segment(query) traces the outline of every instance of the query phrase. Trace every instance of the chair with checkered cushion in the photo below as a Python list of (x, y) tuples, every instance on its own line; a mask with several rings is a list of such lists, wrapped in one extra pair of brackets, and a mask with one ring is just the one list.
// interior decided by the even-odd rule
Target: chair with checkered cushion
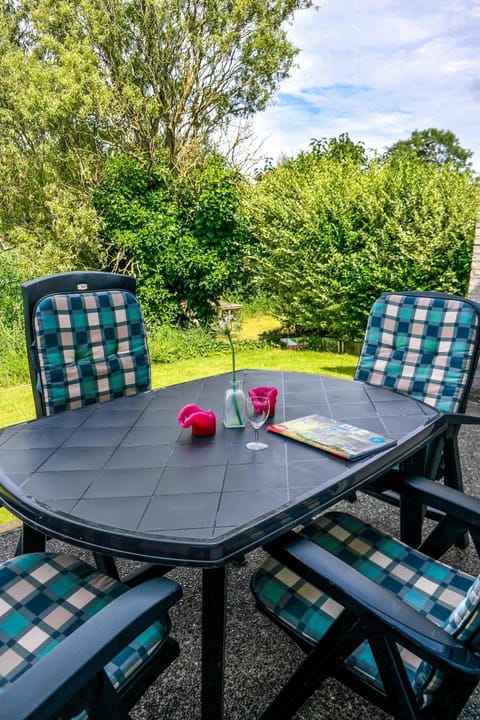
[[(86, 405), (150, 390), (150, 362), (144, 323), (140, 306), (135, 296), (136, 278), (113, 273), (80, 271), (46, 276), (22, 284), (26, 341), (32, 389), (37, 417), (79, 408)], [(20, 552), (30, 552), (45, 549), (44, 537), (31, 528), (24, 526)], [(103, 571), (118, 577), (113, 559), (96, 555), (97, 566)]]
[(35, 553), (17, 557), (0, 565), (0, 713), (3, 720), (70, 718), (77, 720), (124, 719), (130, 717), (128, 712), (156, 678), (178, 656), (178, 644), (169, 636), (171, 624), (167, 610), (180, 599), (182, 593), (179, 584), (164, 578), (152, 579), (132, 589), (71, 556), (51, 553)]
[[(265, 546), (269, 556), (253, 575), (251, 587), (259, 608), (294, 639), (307, 653), (305, 659), (263, 714), (260, 720), (281, 720), (292, 717), (311, 694), (329, 677), (334, 677), (370, 702), (397, 718), (414, 720), (450, 720), (458, 716), (480, 679), (480, 580), (426, 555), (358, 518), (346, 513), (329, 512), (295, 533), (291, 532)], [(425, 503), (447, 505), (450, 513), (466, 524), (478, 540), (480, 531), (480, 501), (422, 477), (405, 477), (404, 481), (412, 494), (418, 494)]]
[(144, 323), (140, 306), (135, 296), (135, 278), (102, 272), (70, 272), (41, 278), (22, 284), (27, 348), (37, 417), (150, 390), (150, 363)]
[[(383, 294), (375, 302), (370, 313), (362, 349), (355, 376), (357, 380), (408, 395), (436, 408), (445, 414), (448, 422), (448, 430), (446, 434), (428, 446), (422, 454), (402, 466), (403, 470), (420, 473), (436, 480), (442, 478), (448, 486), (463, 489), (462, 474), (457, 439), (461, 425), (467, 423), (479, 423), (480, 419), (465, 414), (468, 396), (478, 361), (480, 345), (480, 306), (474, 302), (455, 295), (436, 292), (392, 292)], [(388, 477), (379, 480), (369, 492), (389, 502), (398, 504), (398, 494), (392, 491)], [(410, 523), (402, 523), (402, 538), (412, 544), (419, 545), (421, 537), (421, 521), (413, 523), (410, 514)], [(428, 515), (437, 520), (442, 519), (442, 514), (429, 511)], [(438, 544), (437, 557), (446, 549)], [(443, 526), (436, 532), (446, 537)]]

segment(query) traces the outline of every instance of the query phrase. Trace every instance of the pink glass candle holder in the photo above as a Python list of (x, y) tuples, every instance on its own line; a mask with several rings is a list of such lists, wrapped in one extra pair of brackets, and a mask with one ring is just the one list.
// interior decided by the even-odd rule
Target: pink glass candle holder
[(268, 397), (270, 404), (270, 410), (269, 417), (273, 416), (275, 412), (275, 407), (278, 391), (275, 387), (257, 387), (249, 390), (248, 393), (254, 402), (256, 396), (261, 397)]
[(216, 418), (214, 412), (211, 410), (204, 410), (193, 404), (188, 404), (179, 411), (178, 416), (178, 423), (184, 428), (192, 427), (192, 435), (199, 436), (207, 436), (214, 435), (216, 431)]

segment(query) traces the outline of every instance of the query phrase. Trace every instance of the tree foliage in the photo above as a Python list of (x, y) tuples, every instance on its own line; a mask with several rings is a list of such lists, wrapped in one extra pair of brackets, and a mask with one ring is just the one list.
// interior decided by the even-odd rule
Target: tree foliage
[(310, 6), (312, 0), (2, 0), (0, 7), (0, 205), (0, 236), (11, 246), (21, 245), (32, 263), (37, 258), (52, 271), (105, 265), (98, 239), (99, 224), (91, 201), (106, 159), (119, 154), (134, 157), (153, 168), (167, 154), (170, 166), (179, 171), (215, 145), (217, 133), (226, 129), (233, 118), (247, 118), (264, 108), (281, 79), (288, 74), (297, 51), (286, 37), (285, 25), (297, 9)]
[[(4, 35), (5, 49), (13, 53), (21, 65), (20, 73), (29, 90), (36, 77), (40, 77), (43, 101), (30, 111), (39, 112), (41, 130), (48, 123), (50, 133), (61, 133), (64, 141), (72, 147), (85, 146), (95, 153), (111, 149), (156, 161), (160, 149), (166, 148), (172, 165), (185, 148), (205, 147), (233, 117), (247, 117), (264, 108), (280, 81), (288, 74), (297, 51), (288, 40), (284, 26), (296, 9), (312, 5), (310, 0), (124, 0), (12, 0), (3, 3), (3, 14), (9, 28)], [(10, 103), (13, 113), (25, 106), (18, 94)]]
[(259, 254), (253, 266), (262, 288), (272, 300), (277, 314), (293, 332), (307, 332), (344, 339), (360, 339), (363, 335), (369, 310), (374, 300), (381, 292), (389, 290), (440, 290), (467, 294), (474, 230), (479, 204), (479, 186), (465, 173), (459, 173), (450, 166), (427, 164), (405, 154), (374, 160), (365, 168), (353, 158), (339, 160), (322, 153), (304, 154), (265, 174), (249, 189), (244, 208), (247, 225), (257, 242)]
[(138, 280), (139, 295), (148, 318), (165, 322), (186, 324), (195, 321), (208, 321), (216, 311), (215, 305), (226, 290), (240, 292), (243, 282), (243, 257), (247, 247), (241, 240), (237, 227), (237, 215), (243, 181), (240, 175), (229, 167), (221, 156), (213, 155), (190, 171), (188, 178), (173, 173), (166, 159), (151, 168), (128, 156), (117, 156), (107, 162), (100, 187), (95, 199), (96, 206), (104, 222), (104, 239), (111, 266), (118, 271), (134, 272)]
[(462, 148), (457, 137), (452, 131), (433, 128), (422, 130), (415, 130), (407, 140), (401, 140), (396, 143), (387, 151), (388, 156), (399, 153), (409, 153), (426, 162), (438, 164), (447, 164), (454, 169), (461, 171), (471, 168), (472, 151)]
[(351, 160), (362, 165), (366, 164), (368, 159), (363, 141), (355, 143), (349, 136), (348, 133), (341, 133), (337, 139), (335, 137), (328, 139), (324, 137), (320, 140), (312, 139), (310, 143), (311, 153), (315, 158), (325, 157), (334, 160), (342, 161)]

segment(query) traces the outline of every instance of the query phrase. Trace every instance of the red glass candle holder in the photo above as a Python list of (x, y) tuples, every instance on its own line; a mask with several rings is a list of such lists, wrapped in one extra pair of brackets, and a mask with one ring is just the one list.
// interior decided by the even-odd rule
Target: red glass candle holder
[(273, 417), (275, 411), (275, 407), (278, 391), (275, 387), (258, 387), (252, 388), (248, 391), (249, 396), (254, 400), (255, 396), (264, 397), (268, 397), (270, 404), (270, 408), (269, 417)]
[(209, 436), (215, 434), (216, 430), (216, 417), (212, 410), (204, 410), (193, 404), (188, 404), (178, 412), (178, 423), (184, 428), (192, 427), (192, 435), (199, 436)]

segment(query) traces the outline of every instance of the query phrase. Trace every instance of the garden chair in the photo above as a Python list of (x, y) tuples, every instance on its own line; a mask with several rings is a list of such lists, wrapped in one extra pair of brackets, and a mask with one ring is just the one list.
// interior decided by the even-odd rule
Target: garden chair
[[(267, 545), (268, 558), (253, 575), (251, 586), (258, 606), (308, 653), (306, 657), (263, 714), (260, 720), (281, 720), (291, 717), (327, 677), (334, 677), (365, 699), (400, 720), (450, 720), (457, 718), (480, 679), (480, 580), (428, 556), (348, 513), (328, 512), (297, 532), (290, 532)], [(403, 478), (404, 485), (425, 504), (442, 508), (468, 528), (478, 543), (480, 527), (480, 501), (429, 479), (412, 476)]]
[[(480, 418), (465, 414), (469, 392), (478, 362), (480, 343), (480, 305), (455, 295), (436, 292), (394, 292), (382, 294), (372, 307), (355, 376), (356, 380), (409, 395), (445, 413), (448, 424), (447, 432), (435, 442), (430, 443), (423, 452), (401, 466), (402, 470), (422, 474), (434, 480), (442, 479), (446, 485), (462, 490), (463, 484), (458, 445), (458, 433), (462, 424), (480, 424)], [(401, 538), (417, 547), (421, 541), (422, 527), (421, 519), (426, 509), (417, 509), (417, 522), (413, 522), (413, 507), (408, 507), (409, 523), (405, 522), (406, 512), (401, 512)], [(399, 504), (399, 485), (395, 477), (387, 476), (377, 480), (367, 491), (373, 495), (394, 504)], [(427, 515), (437, 521), (442, 519), (443, 514), (427, 508)], [(442, 525), (437, 534), (445, 533)]]
[(150, 364), (144, 324), (140, 306), (135, 296), (136, 278), (111, 273), (95, 272), (67, 272), (40, 278), (22, 284), (26, 341), (31, 381), (37, 417), (141, 392), (150, 389)]
[(156, 678), (179, 654), (178, 644), (169, 636), (171, 623), (167, 610), (182, 597), (181, 587), (175, 582), (164, 578), (151, 579), (134, 588), (130, 588), (77, 559), (67, 555), (48, 553), (22, 555), (0, 564), (0, 714), (3, 720), (46, 720), (52, 718), (83, 720), (124, 720), (130, 717), (128, 712)]
[[(26, 343), (32, 389), (37, 417), (45, 416), (126, 395), (136, 394), (150, 389), (150, 363), (144, 323), (140, 306), (135, 296), (136, 278), (112, 273), (83, 271), (62, 273), (43, 277), (22, 284)], [(45, 537), (24, 524), (20, 552), (39, 551), (45, 549)], [(95, 555), (98, 568), (118, 578), (113, 558)], [(158, 574), (158, 568), (151, 568), (153, 574)]]

